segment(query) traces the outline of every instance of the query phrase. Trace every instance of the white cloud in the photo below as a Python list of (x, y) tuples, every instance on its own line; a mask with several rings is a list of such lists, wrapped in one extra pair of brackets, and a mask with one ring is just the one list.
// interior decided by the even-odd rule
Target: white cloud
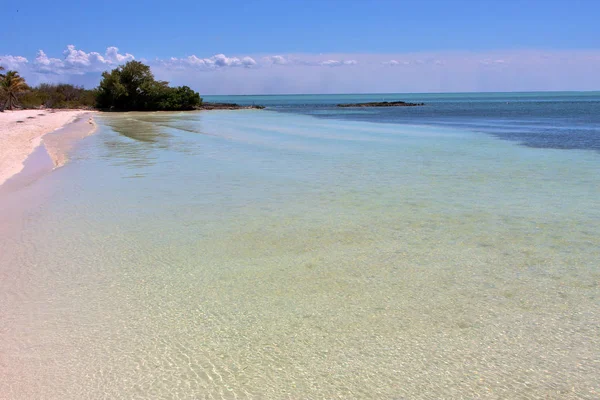
[(119, 55), (118, 48), (114, 47), (108, 47), (104, 56), (96, 52), (92, 52), (86, 53), (85, 51), (76, 49), (75, 45), (68, 45), (66, 50), (63, 53), (65, 58), (61, 59), (48, 57), (44, 50), (39, 50), (33, 64), (34, 71), (37, 72), (59, 74), (84, 74), (90, 72), (103, 71), (110, 67), (113, 67), (128, 61), (134, 60), (134, 56), (128, 53)]
[(55, 58), (49, 58), (43, 50), (39, 50), (34, 61), (35, 65), (39, 71), (57, 73), (64, 68), (64, 63), (62, 60)]
[[(151, 66), (157, 78), (179, 85), (187, 85), (205, 94), (298, 93), (389, 92), (416, 92), (566, 90), (597, 90), (600, 86), (600, 50), (566, 50), (556, 51), (534, 50), (470, 52), (459, 51), (382, 54), (273, 54), (228, 56), (219, 54), (204, 58), (199, 56), (148, 59), (143, 62)], [(91, 88), (100, 81), (100, 71), (108, 70), (135, 58), (131, 53), (120, 53), (116, 47), (109, 47), (102, 53), (85, 51), (69, 45), (61, 55), (48, 55), (42, 50), (28, 60), (25, 56), (10, 55), (0, 56), (0, 65), (17, 70), (33, 85), (42, 82), (63, 82), (81, 84)]]
[(65, 65), (76, 67), (86, 67), (90, 66), (94, 62), (100, 62), (104, 61), (99, 53), (95, 52), (87, 53), (81, 50), (77, 50), (74, 45), (68, 45), (66, 50), (62, 53), (65, 55)]
[(341, 61), (337, 60), (327, 60), (316, 63), (318, 64), (316, 65), (332, 67), (345, 66), (355, 65), (359, 63), (355, 60), (345, 60)]
[(133, 55), (128, 53), (123, 54), (119, 54), (118, 52), (118, 48), (113, 46), (114, 47), (108, 47), (106, 51), (106, 53), (105, 60), (112, 64), (119, 64), (134, 60), (135, 59)]
[(290, 60), (283, 56), (279, 55), (272, 55), (274, 56), (270, 56), (264, 57), (263, 56), (262, 61), (267, 64), (284, 65), (289, 64)]
[(480, 61), (479, 62), (480, 64), (485, 65), (498, 65), (505, 64), (507, 61), (503, 59), (495, 59), (495, 60), (487, 58)]
[(341, 62), (337, 60), (327, 60), (319, 63), (319, 65), (332, 67), (336, 66), (340, 66), (341, 64)]
[(322, 54), (318, 57), (311, 55), (289, 56), (276, 55), (261, 57), (261, 65), (302, 66), (320, 67), (318, 66), (328, 67), (349, 66), (358, 64), (358, 61), (353, 59), (347, 60), (323, 59)]
[(206, 63), (204, 59), (201, 59), (194, 55), (193, 55), (183, 59), (172, 58), (169, 60), (173, 63), (186, 63), (192, 66), (202, 66), (202, 67), (206, 66)]
[(0, 65), (4, 67), (9, 70), (14, 69), (18, 69), (22, 66), (28, 62), (27, 58), (21, 56), (3, 55), (5, 56), (0, 56)]
[(387, 66), (396, 66), (403, 65), (401, 66), (416, 65), (436, 65), (441, 66), (446, 65), (446, 60), (431, 58), (424, 60), (420, 58), (415, 58), (411, 57), (407, 60), (403, 60), (401, 61), (394, 59), (388, 61), (384, 61), (380, 64)]
[(208, 62), (218, 67), (234, 66), (238, 66), (242, 64), (239, 58), (233, 57), (231, 58), (227, 57), (223, 54), (217, 54), (217, 55), (211, 57), (211, 58), (207, 59)]
[(173, 57), (163, 63), (165, 66), (178, 68), (188, 66), (194, 67), (198, 69), (205, 69), (210, 70), (229, 67), (243, 67), (250, 68), (256, 66), (258, 63), (252, 58), (247, 56), (242, 58), (234, 57), (228, 57), (223, 54), (218, 54), (208, 58), (200, 58), (195, 55), (189, 56), (185, 58), (177, 58)]
[(257, 63), (253, 58), (249, 57), (245, 57), (243, 58), (242, 59), (242, 64), (246, 67), (251, 67), (257, 65)]

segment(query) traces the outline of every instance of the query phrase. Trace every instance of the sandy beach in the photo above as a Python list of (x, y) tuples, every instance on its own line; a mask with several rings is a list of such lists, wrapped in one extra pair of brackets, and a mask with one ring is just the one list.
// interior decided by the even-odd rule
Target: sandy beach
[[(0, 185), (23, 169), (24, 162), (27, 158), (41, 142), (44, 135), (62, 127), (84, 114), (89, 114), (91, 111), (79, 110), (20, 110), (16, 111), (6, 111), (0, 114)], [(58, 152), (48, 151), (56, 167), (61, 166), (66, 160), (65, 155)], [(91, 133), (96, 127), (90, 119), (90, 131), (85, 133)]]

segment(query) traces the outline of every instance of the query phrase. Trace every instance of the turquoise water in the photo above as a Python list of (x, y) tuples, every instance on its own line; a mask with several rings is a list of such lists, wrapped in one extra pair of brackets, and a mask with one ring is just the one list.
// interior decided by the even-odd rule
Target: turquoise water
[[(575, 149), (600, 151), (600, 92), (527, 92), (523, 93), (454, 93), (309, 95), (261, 96), (207, 96), (205, 101), (233, 102), (241, 104), (262, 104), (275, 111), (304, 114), (322, 118), (384, 123), (442, 126), (486, 133), (531, 147), (542, 148)], [(424, 107), (396, 107), (360, 109), (336, 108), (335, 104), (377, 101), (394, 101), (425, 102)]]
[(597, 151), (532, 147), (460, 126), (389, 122), (329, 115), (325, 117), (274, 107), (264, 111), (98, 114), (98, 133), (81, 141), (71, 155), (71, 162), (23, 188), (3, 194), (0, 236), (0, 394), (8, 399), (153, 398), (282, 398), (597, 398), (600, 390), (599, 322), (600, 155)]

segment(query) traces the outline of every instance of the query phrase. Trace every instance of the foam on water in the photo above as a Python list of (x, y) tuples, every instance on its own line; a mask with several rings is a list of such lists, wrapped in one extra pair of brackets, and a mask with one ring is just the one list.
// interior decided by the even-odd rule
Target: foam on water
[(600, 156), (596, 152), (532, 149), (466, 130), (333, 120), (266, 111), (130, 114), (100, 116), (98, 133), (83, 140), (71, 156), (72, 162), (29, 187), (3, 198), (2, 224), (11, 228), (0, 232), (0, 318), (0, 394), (9, 399), (152, 398), (194, 399), (201, 398), (598, 398), (600, 389), (599, 320)]

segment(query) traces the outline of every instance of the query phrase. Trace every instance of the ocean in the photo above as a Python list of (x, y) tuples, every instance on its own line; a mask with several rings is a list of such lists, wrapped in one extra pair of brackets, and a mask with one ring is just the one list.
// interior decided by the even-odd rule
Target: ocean
[[(262, 399), (363, 398), (367, 399), (514, 398), (593, 399), (600, 397), (600, 92), (579, 93), (304, 95), (272, 96), (207, 96), (204, 100), (266, 105), (266, 110), (100, 114), (95, 116), (99, 131), (76, 144), (68, 164), (2, 195), (0, 242), (0, 398), (15, 399), (161, 399)], [(336, 103), (397, 100), (423, 101), (424, 107), (340, 109)]]

